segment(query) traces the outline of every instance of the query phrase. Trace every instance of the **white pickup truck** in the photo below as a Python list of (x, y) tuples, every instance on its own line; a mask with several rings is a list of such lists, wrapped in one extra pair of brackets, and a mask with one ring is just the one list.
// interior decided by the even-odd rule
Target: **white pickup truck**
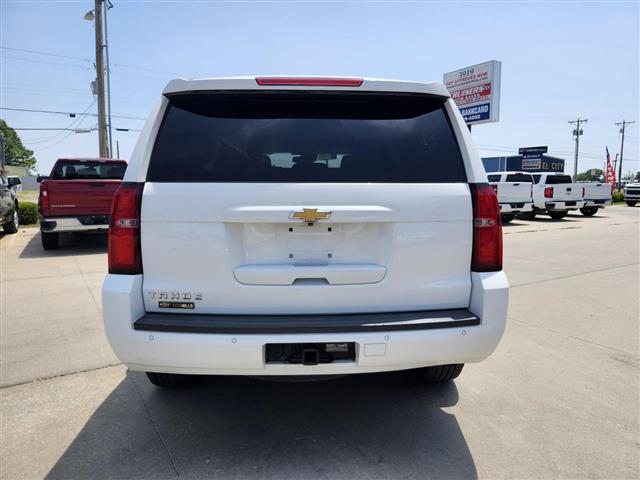
[(611, 206), (612, 202), (612, 185), (609, 183), (579, 183), (584, 187), (583, 194), (584, 206), (580, 208), (580, 212), (587, 217), (595, 215), (599, 209), (607, 206)]
[(103, 314), (107, 337), (117, 357), (132, 370), (147, 372), (150, 382), (160, 386), (184, 385), (192, 375), (332, 375), (414, 369), (424, 381), (450, 381), (459, 375), (465, 363), (482, 361), (494, 351), (505, 329), (509, 287), (502, 267), (502, 230), (497, 199), (461, 114), (443, 84), (350, 78), (237, 78), (170, 81), (140, 135), (121, 185), (115, 194), (110, 217), (108, 256), (109, 270), (102, 288)]
[(624, 199), (628, 206), (635, 206), (637, 202), (640, 202), (640, 183), (631, 183), (624, 186)]
[(569, 211), (580, 209), (584, 206), (583, 193), (584, 195), (584, 186), (578, 183), (573, 183), (571, 176), (565, 174), (553, 173), (533, 173), (534, 184), (532, 192), (533, 202), (533, 211), (528, 214), (523, 215), (523, 218), (532, 219), (538, 214), (547, 214), (554, 219), (561, 219), (565, 217)]
[(496, 193), (498, 198), (499, 206), (503, 223), (507, 223), (514, 219), (518, 214), (525, 214), (532, 211), (533, 207), (532, 200), (532, 189), (533, 179), (531, 173), (521, 172), (493, 172), (488, 174), (488, 181)]

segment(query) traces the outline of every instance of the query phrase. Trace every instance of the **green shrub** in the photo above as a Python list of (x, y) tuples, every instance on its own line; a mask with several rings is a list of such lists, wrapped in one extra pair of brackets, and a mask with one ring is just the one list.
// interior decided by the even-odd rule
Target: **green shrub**
[(19, 202), (18, 215), (19, 213), (19, 221), (20, 225), (38, 224), (38, 211), (36, 203), (27, 201), (22, 201), (24, 202)]
[(617, 202), (623, 202), (624, 200), (624, 193), (621, 191), (614, 191), (612, 195), (612, 199), (614, 203)]

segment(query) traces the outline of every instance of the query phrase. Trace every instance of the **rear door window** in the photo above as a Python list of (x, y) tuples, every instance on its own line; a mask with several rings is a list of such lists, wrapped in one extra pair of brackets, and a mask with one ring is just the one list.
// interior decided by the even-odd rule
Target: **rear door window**
[(539, 174), (534, 174), (533, 177), (534, 183), (536, 184), (540, 183), (541, 175)]
[(507, 183), (508, 182), (534, 183), (530, 174), (516, 173), (518, 174), (508, 174), (506, 178)]
[(491, 182), (499, 182), (501, 177), (501, 175), (498, 175), (494, 174), (492, 175), (488, 175), (488, 181)]
[(58, 161), (55, 166), (51, 176), (52, 179), (59, 180), (71, 180), (75, 179), (86, 180), (121, 180), (124, 176), (127, 164), (121, 163), (93, 161), (78, 161), (72, 160), (70, 161)]
[(547, 176), (546, 183), (550, 185), (555, 184), (568, 184), (572, 183), (572, 178), (568, 175), (549, 175), (551, 176)]
[(392, 94), (313, 92), (270, 92), (211, 93), (183, 94), (172, 96), (156, 139), (146, 179), (155, 182), (342, 182), (433, 183), (467, 182), (461, 155), (441, 98), (415, 94)]

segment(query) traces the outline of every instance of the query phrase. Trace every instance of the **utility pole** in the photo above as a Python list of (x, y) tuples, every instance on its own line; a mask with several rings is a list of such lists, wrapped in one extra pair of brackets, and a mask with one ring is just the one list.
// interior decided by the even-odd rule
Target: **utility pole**
[(578, 116), (577, 120), (567, 122), (570, 124), (575, 124), (576, 128), (573, 130), (573, 134), (575, 137), (575, 149), (574, 168), (574, 172), (573, 179), (575, 182), (578, 172), (579, 145), (579, 138), (583, 133), (581, 127), (581, 123), (587, 123), (589, 119), (582, 119)]
[(106, 57), (106, 67), (105, 71), (106, 75), (107, 99), (107, 110), (109, 149), (110, 157), (113, 153), (112, 132), (111, 109), (111, 96), (110, 73), (109, 48), (108, 33), (108, 11), (112, 6), (110, 0), (103, 0), (104, 30), (104, 49)]
[(109, 157), (108, 143), (105, 112), (105, 96), (104, 73), (103, 51), (102, 16), (102, 0), (95, 0), (94, 15), (96, 64), (96, 79), (97, 93), (98, 115), (99, 156), (103, 158)]
[(618, 178), (618, 182), (622, 182), (622, 174), (623, 152), (624, 146), (625, 128), (627, 125), (635, 123), (635, 121), (625, 121), (624, 118), (622, 122), (615, 123), (616, 126), (621, 126), (620, 130), (621, 136), (620, 161), (618, 166), (619, 170)]

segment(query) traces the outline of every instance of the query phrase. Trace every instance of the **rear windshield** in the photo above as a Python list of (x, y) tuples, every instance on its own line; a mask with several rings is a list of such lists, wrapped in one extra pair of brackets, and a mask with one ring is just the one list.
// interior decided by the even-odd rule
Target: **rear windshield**
[(572, 183), (572, 178), (568, 175), (550, 175), (552, 176), (547, 176), (546, 183), (547, 184), (567, 184)]
[(161, 182), (379, 182), (424, 183), (466, 182), (466, 176), (460, 152), (443, 106), (444, 99), (425, 95), (352, 93), (272, 92), (214, 93), (185, 94), (171, 97), (151, 156), (147, 180)]
[(52, 179), (60, 180), (83, 179), (101, 179), (105, 180), (110, 179), (122, 179), (126, 169), (126, 163), (120, 163), (93, 161), (58, 161), (55, 166), (51, 176)]
[(491, 174), (493, 175), (488, 175), (488, 181), (491, 182), (498, 182), (500, 181), (501, 175), (497, 174)]
[(511, 182), (533, 183), (533, 181), (531, 175), (529, 174), (517, 173), (519, 174), (508, 174), (506, 177), (506, 182)]

